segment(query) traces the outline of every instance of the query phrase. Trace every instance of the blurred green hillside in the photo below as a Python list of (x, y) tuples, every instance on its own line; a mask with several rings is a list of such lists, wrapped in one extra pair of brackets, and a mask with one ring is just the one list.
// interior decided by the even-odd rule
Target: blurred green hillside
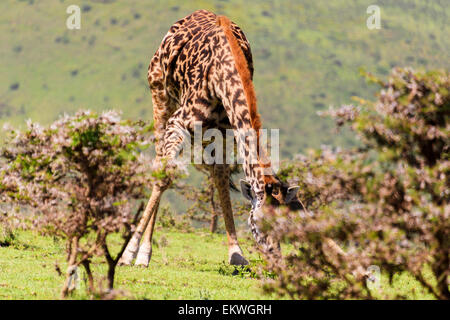
[[(216, 1), (146, 0), (1, 0), (0, 5), (0, 126), (6, 121), (18, 126), (28, 118), (48, 124), (61, 114), (82, 108), (100, 110), (115, 108), (123, 111), (126, 117), (150, 119), (152, 110), (146, 76), (148, 63), (172, 23), (197, 9), (204, 8), (220, 14), (225, 14), (242, 27), (252, 46), (255, 64), (255, 81), (264, 127), (281, 129), (280, 136), (282, 158), (302, 151), (307, 147), (317, 147), (321, 144), (348, 145), (355, 142), (350, 134), (338, 136), (334, 134), (334, 125), (328, 120), (319, 118), (315, 113), (332, 105), (351, 102), (351, 96), (371, 97), (373, 90), (358, 76), (360, 67), (383, 77), (393, 66), (411, 66), (417, 68), (450, 68), (450, 42), (448, 21), (450, 9), (446, 0), (345, 1), (318, 0), (266, 1), (220, 0)], [(82, 7), (82, 30), (67, 30), (66, 25), (66, 9), (71, 3)], [(381, 30), (370, 30), (366, 27), (367, 7), (375, 3), (381, 7)]]

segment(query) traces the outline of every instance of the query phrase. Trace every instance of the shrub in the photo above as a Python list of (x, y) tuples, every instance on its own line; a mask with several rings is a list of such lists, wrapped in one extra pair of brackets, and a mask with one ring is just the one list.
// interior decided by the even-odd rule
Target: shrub
[(335, 118), (339, 126), (349, 124), (361, 139), (361, 146), (352, 150), (334, 151), (325, 148), (300, 157), (285, 164), (280, 174), (284, 179), (291, 180), (300, 185), (299, 197), (306, 209), (301, 212), (289, 212), (285, 210), (274, 214), (265, 227), (278, 239), (290, 242), (294, 249), (280, 261), (268, 261), (277, 275), (277, 279), (266, 284), (266, 290), (297, 298), (406, 298), (411, 295), (396, 294), (392, 297), (372, 287), (373, 275), (370, 271), (378, 268), (392, 280), (397, 272), (408, 272), (432, 295), (439, 299), (450, 299), (449, 284), (450, 220), (449, 191), (450, 87), (450, 74), (446, 72), (415, 72), (409, 69), (394, 69), (386, 84), (367, 73), (368, 79), (382, 86), (377, 101), (373, 103), (359, 98), (359, 106), (344, 106), (326, 113)]
[[(137, 209), (137, 200), (148, 197), (148, 189), (152, 182), (149, 156), (141, 152), (148, 147), (148, 140), (152, 127), (142, 122), (134, 122), (121, 119), (120, 114), (112, 111), (101, 114), (87, 111), (79, 112), (74, 116), (65, 116), (45, 128), (31, 122), (27, 122), (27, 129), (23, 132), (10, 130), (8, 138), (0, 153), (0, 201), (26, 206), (36, 214), (33, 220), (34, 227), (43, 232), (67, 240), (68, 268), (66, 281), (62, 291), (63, 297), (69, 293), (73, 272), (79, 265), (83, 265), (88, 276), (90, 291), (94, 292), (94, 280), (90, 267), (90, 259), (95, 255), (104, 256), (108, 265), (108, 289), (110, 294), (113, 288), (115, 267), (131, 236), (134, 224), (139, 215), (142, 205)], [(109, 234), (120, 232), (124, 240), (118, 255), (114, 258), (107, 241)]]

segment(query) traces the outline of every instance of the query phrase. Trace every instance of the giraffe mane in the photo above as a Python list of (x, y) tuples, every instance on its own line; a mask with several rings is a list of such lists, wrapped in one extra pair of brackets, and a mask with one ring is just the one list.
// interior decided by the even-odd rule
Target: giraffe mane
[(259, 131), (261, 128), (261, 123), (260, 116), (257, 110), (257, 104), (256, 95), (247, 61), (238, 42), (236, 38), (233, 34), (231, 27), (231, 21), (225, 16), (217, 16), (217, 25), (221, 27), (225, 34), (233, 55), (236, 67), (241, 79), (247, 103), (249, 109), (250, 119), (252, 128), (256, 131), (259, 137)]
[[(222, 28), (224, 32), (231, 49), (235, 64), (237, 70), (241, 79), (250, 117), (251, 128), (255, 130), (257, 139), (257, 153), (260, 160), (262, 157), (266, 158), (264, 150), (262, 156), (260, 153), (260, 138), (261, 120), (257, 108), (257, 102), (256, 95), (249, 67), (245, 56), (236, 38), (233, 34), (231, 27), (231, 22), (227, 16), (217, 16), (216, 25)], [(271, 175), (264, 175), (263, 178), (265, 184), (272, 183), (276, 183), (276, 179)], [(262, 163), (259, 160), (261, 169), (262, 168), (272, 167), (270, 163)]]

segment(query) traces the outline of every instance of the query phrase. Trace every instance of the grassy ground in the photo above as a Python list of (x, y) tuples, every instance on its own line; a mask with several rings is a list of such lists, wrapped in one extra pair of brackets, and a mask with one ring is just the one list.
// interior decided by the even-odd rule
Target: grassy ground
[[(146, 299), (269, 299), (273, 297), (263, 294), (258, 280), (239, 276), (233, 276), (231, 267), (224, 263), (227, 258), (226, 236), (222, 235), (214, 235), (199, 232), (193, 233), (186, 233), (171, 231), (160, 231), (156, 238), (152, 260), (148, 269), (136, 267), (117, 267), (116, 288), (125, 291), (125, 298)], [(9, 247), (0, 247), (0, 299), (55, 299), (59, 298), (63, 277), (59, 276), (55, 269), (55, 263), (59, 264), (63, 271), (65, 266), (64, 242), (55, 242), (52, 238), (40, 236), (30, 231), (16, 233), (17, 237)], [(94, 260), (94, 271), (97, 276), (105, 274), (106, 266), (102, 261)], [(81, 280), (79, 289), (73, 298), (78, 299), (88, 298), (84, 293), (85, 284)], [(256, 259), (256, 255), (246, 255), (251, 258)]]
[[(148, 269), (137, 267), (117, 267), (116, 288), (124, 292), (123, 298), (132, 299), (274, 299), (277, 297), (262, 293), (261, 281), (242, 274), (232, 276), (233, 268), (225, 263), (227, 250), (224, 235), (197, 231), (193, 233), (186, 233), (178, 231), (159, 230), (155, 241), (152, 261)], [(65, 266), (64, 244), (49, 237), (40, 236), (30, 231), (21, 231), (16, 233), (16, 237), (8, 247), (0, 247), (0, 299), (58, 299), (64, 278), (54, 270), (57, 263), (63, 271)], [(392, 286), (385, 275), (381, 277), (381, 292), (388, 296), (401, 292), (409, 299), (428, 299), (432, 298), (410, 275), (403, 273), (394, 277)], [(262, 263), (257, 255), (248, 253), (245, 249), (252, 246), (248, 238), (241, 242), (247, 257), (253, 265)], [(94, 260), (94, 271), (97, 276), (104, 275), (107, 267), (101, 260)], [(80, 285), (72, 299), (87, 299), (84, 282), (80, 280)], [(118, 239), (112, 239), (113, 240), (118, 248)], [(79, 277), (84, 278), (83, 271)]]

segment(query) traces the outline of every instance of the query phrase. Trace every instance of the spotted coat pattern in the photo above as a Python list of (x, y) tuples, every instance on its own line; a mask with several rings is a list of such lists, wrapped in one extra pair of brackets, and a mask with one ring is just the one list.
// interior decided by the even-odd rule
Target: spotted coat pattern
[[(203, 10), (199, 10), (175, 23), (164, 38), (159, 48), (151, 61), (148, 72), (148, 79), (152, 93), (156, 143), (156, 152), (158, 157), (173, 158), (179, 149), (183, 139), (182, 130), (186, 130), (193, 135), (194, 123), (200, 120), (203, 124), (203, 129), (216, 128), (222, 131), (226, 129), (252, 129), (250, 116), (243, 85), (237, 68), (233, 54), (222, 27), (217, 24), (217, 17), (214, 13)], [(263, 193), (265, 184), (262, 172), (258, 165), (245, 160), (249, 153), (245, 150), (244, 162), (244, 170), (247, 181), (251, 184), (255, 193)], [(232, 34), (236, 39), (245, 57), (251, 75), (253, 75), (253, 64), (250, 46), (242, 30), (236, 24), (231, 23)]]
[[(175, 23), (169, 30), (151, 61), (148, 70), (148, 80), (152, 95), (155, 135), (156, 163), (160, 163), (163, 158), (169, 161), (174, 160), (182, 145), (187, 130), (193, 137), (195, 122), (201, 122), (203, 130), (214, 128), (223, 132), (227, 129), (238, 131), (258, 130), (260, 126), (259, 116), (256, 109), (256, 99), (252, 82), (253, 72), (252, 54), (248, 41), (240, 28), (225, 17), (203, 10), (199, 10)], [(244, 161), (243, 167), (246, 179), (243, 189), (252, 190), (245, 196), (252, 201), (252, 209), (248, 220), (254, 237), (260, 248), (267, 251), (277, 251), (278, 247), (259, 230), (256, 222), (264, 213), (262, 209), (268, 192), (283, 190), (284, 196), (288, 190), (273, 175), (267, 162), (259, 161), (263, 156), (257, 152), (257, 163), (250, 162), (250, 141), (246, 139), (242, 150)], [(137, 254), (136, 264), (147, 266), (150, 260), (152, 237), (159, 202), (163, 192), (171, 182), (167, 180), (162, 180), (153, 186), (152, 196), (142, 217), (119, 263), (129, 265)], [(229, 262), (236, 265), (248, 264), (238, 244), (231, 206), (228, 184), (230, 171), (228, 165), (213, 164), (208, 168), (213, 176), (219, 195), (228, 238)], [(143, 243), (139, 246), (142, 235)]]

